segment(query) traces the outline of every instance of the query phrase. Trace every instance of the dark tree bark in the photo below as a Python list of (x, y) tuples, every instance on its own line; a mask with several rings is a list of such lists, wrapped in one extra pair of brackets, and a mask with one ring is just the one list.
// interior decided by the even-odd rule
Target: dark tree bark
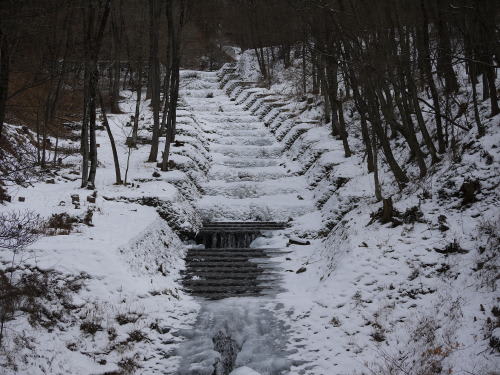
[(142, 92), (142, 73), (143, 69), (142, 64), (142, 60), (139, 60), (137, 63), (136, 80), (135, 85), (136, 101), (133, 127), (132, 134), (132, 142), (131, 146), (135, 147), (137, 143), (138, 131), (139, 124), (140, 108)]
[(455, 72), (452, 63), (452, 57), (451, 42), (449, 32), (450, 24), (449, 24), (447, 15), (449, 4), (449, 0), (438, 0), (438, 12), (437, 27), (439, 39), (437, 54), (437, 74), (445, 79), (445, 88), (448, 94), (458, 91), (458, 84)]
[(148, 162), (156, 162), (158, 154), (160, 130), (160, 120), (159, 116), (160, 110), (160, 80), (159, 51), (159, 25), (160, 9), (159, 0), (149, 0), (150, 26), (149, 34), (150, 36), (150, 56), (149, 79), (151, 87), (151, 100), (153, 115), (153, 121), (152, 142)]
[[(374, 191), (377, 201), (379, 201), (383, 199), (378, 173), (378, 154), (377, 139), (376, 132), (372, 131), (371, 141), (372, 141), (371, 145), (373, 165), (372, 170), (373, 168), (374, 178)], [(369, 137), (367, 133), (368, 139)], [(369, 143), (369, 138), (368, 141)]]
[[(90, 188), (94, 188), (97, 168), (96, 120), (96, 103), (99, 78), (98, 65), (98, 59), (106, 26), (110, 11), (110, 0), (105, 0), (97, 10), (93, 1), (89, 1), (87, 8), (86, 20), (87, 26), (87, 46), (88, 52), (86, 66), (88, 73), (86, 73), (87, 85), (86, 98), (86, 104), (84, 120), (88, 120), (88, 133), (89, 145), (87, 159), (84, 154), (84, 164), (90, 162), (89, 173), (84, 185), (82, 179), (82, 185)], [(97, 30), (94, 30), (94, 24), (97, 20)], [(96, 19), (96, 9), (99, 13)], [(86, 168), (82, 168), (84, 173)]]
[(4, 121), (5, 121), (6, 107), (9, 86), (10, 64), (10, 49), (9, 42), (7, 37), (0, 28), (0, 140), (1, 140), (3, 131)]
[(184, 25), (186, 16), (188, 3), (184, 0), (171, 1), (168, 5), (167, 14), (167, 20), (169, 32), (169, 47), (170, 53), (169, 60), (170, 64), (169, 69), (169, 74), (170, 78), (168, 100), (168, 111), (166, 129), (166, 134), (165, 147), (163, 153), (161, 168), (162, 172), (168, 170), (168, 165), (170, 149), (170, 144), (175, 141), (176, 129), (176, 112), (178, 100), (180, 79), (179, 70), (180, 70), (181, 48), (180, 44), (182, 29)]
[(114, 1), (110, 18), (112, 43), (112, 61), (110, 81), (110, 112), (114, 114), (118, 114), (121, 113), (119, 104), (120, 92), (120, 77), (121, 73), (120, 50), (122, 46), (121, 20), (121, 3)]
[(110, 142), (112, 150), (113, 157), (115, 169), (115, 179), (116, 177), (115, 184), (122, 184), (121, 174), (118, 156), (114, 139), (107, 117), (105, 109), (104, 102), (100, 90), (98, 93), (102, 116), (103, 116), (103, 122), (107, 132)]
[(369, 119), (382, 148), (386, 160), (401, 190), (409, 181), (409, 180), (405, 172), (401, 168), (395, 159), (388, 139), (384, 131), (376, 98), (373, 92), (367, 92), (369, 100), (368, 105), (369, 115)]
[[(429, 22), (424, 0), (421, 0), (422, 22), (422, 26), (419, 31), (421, 37), (422, 55), (422, 60), (424, 72), (428, 85), (430, 89), (434, 107), (435, 109), (435, 116), (436, 128), (438, 143), (438, 152), (442, 154), (445, 152), (445, 141), (443, 131), (441, 113), (441, 108), (437, 89), (432, 72), (432, 63), (431, 58), (429, 36), (428, 32), (429, 26)], [(445, 68), (445, 77), (449, 77), (451, 73), (447, 70), (450, 68)], [(419, 106), (419, 102), (415, 101), (415, 106)], [(448, 66), (447, 62), (445, 65)]]

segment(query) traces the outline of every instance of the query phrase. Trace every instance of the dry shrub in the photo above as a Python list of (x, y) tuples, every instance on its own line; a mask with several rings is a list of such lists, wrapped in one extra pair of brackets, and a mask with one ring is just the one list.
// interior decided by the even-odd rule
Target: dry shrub
[(84, 274), (74, 275), (64, 275), (51, 270), (42, 270), (36, 267), (17, 267), (0, 271), (0, 347), (2, 343), (2, 338), (5, 326), (11, 321), (22, 315), (26, 316), (28, 321), (33, 327), (40, 326), (48, 329), (60, 322), (66, 313), (74, 308), (70, 294), (80, 290), (84, 281), (88, 276)]
[(78, 217), (70, 215), (66, 213), (58, 213), (56, 214), (52, 214), (50, 218), (46, 221), (45, 226), (45, 234), (49, 235), (68, 234), (73, 230), (74, 225), (80, 221)]
[(0, 248), (10, 249), (11, 250), (16, 251), (25, 247), (31, 244), (38, 238), (42, 221), (39, 215), (29, 210), (23, 211), (13, 211), (2, 213), (0, 213)]
[(485, 288), (492, 291), (496, 291), (499, 274), (498, 272), (500, 259), (498, 250), (500, 247), (500, 215), (496, 219), (483, 221), (478, 226), (478, 232), (482, 245), (479, 246), (478, 253), (476, 257), (476, 264), (473, 270), (476, 271), (476, 274), (480, 282), (480, 287)]
[(131, 374), (135, 372), (140, 366), (138, 363), (136, 358), (132, 357), (125, 357), (118, 362), (118, 365), (122, 371), (122, 374)]
[(37, 151), (34, 145), (34, 140), (27, 135), (23, 133), (21, 128), (13, 128), (7, 127), (3, 129), (2, 137), (0, 140), (0, 183), (5, 185), (12, 184), (27, 186), (30, 181), (35, 181), (39, 179), (39, 172), (35, 167), (37, 163)]
[(441, 320), (431, 312), (421, 315), (410, 328), (404, 342), (398, 342), (397, 347), (389, 346), (390, 350), (378, 345), (377, 350), (379, 359), (377, 363), (373, 364), (369, 367), (372, 374), (383, 375), (418, 375), (449, 374), (453, 373), (453, 369), (448, 365), (447, 360), (451, 354), (460, 349), (460, 345), (454, 337), (458, 320), (461, 315), (460, 300), (442, 299), (433, 307), (438, 311), (445, 311), (446, 321)]

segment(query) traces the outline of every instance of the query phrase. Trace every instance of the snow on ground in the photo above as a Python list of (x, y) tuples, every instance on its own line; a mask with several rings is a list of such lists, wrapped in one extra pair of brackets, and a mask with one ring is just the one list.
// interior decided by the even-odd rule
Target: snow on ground
[[(179, 112), (179, 141), (185, 142), (183, 146), (173, 148), (172, 158), (178, 169), (156, 175), (158, 169), (154, 163), (145, 163), (149, 150), (149, 145), (139, 145), (138, 149), (131, 149), (127, 179), (129, 185), (114, 185), (114, 168), (109, 140), (104, 130), (98, 131), (99, 157), (95, 191), (80, 189), (78, 155), (66, 157), (62, 166), (44, 180), (27, 187), (12, 186), (8, 190), (13, 202), (0, 206), (2, 212), (31, 210), (47, 218), (51, 215), (63, 213), (81, 218), (92, 212), (91, 225), (79, 224), (68, 234), (42, 237), (15, 259), (15, 265), (19, 265), (18, 276), (24, 270), (38, 269), (56, 274), (62, 280), (81, 275), (81, 287), (70, 293), (70, 306), (66, 310), (56, 303), (51, 304), (47, 313), (60, 310), (62, 315), (48, 331), (38, 325), (31, 327), (24, 315), (7, 324), (7, 348), (2, 357), (6, 366), (0, 372), (11, 373), (17, 368), (17, 373), (84, 374), (102, 373), (140, 366), (143, 374), (176, 369), (177, 361), (172, 352), (177, 340), (172, 334), (185, 327), (195, 318), (198, 304), (180, 290), (177, 280), (182, 269), (185, 246), (177, 235), (195, 230), (201, 223), (191, 202), (201, 194), (195, 184), (204, 176), (209, 160), (204, 137), (189, 113), (181, 108)], [(125, 139), (130, 133), (129, 121), (135, 105), (130, 92), (124, 92), (125, 98), (121, 104), (123, 114), (108, 116), (116, 142), (124, 179), (129, 149), (125, 145)], [(151, 125), (151, 113), (146, 102), (141, 109), (141, 136), (147, 136), (146, 128)], [(11, 253), (2, 251), (1, 260), (4, 267), (11, 264)], [(59, 145), (77, 148), (78, 142), (66, 140)], [(79, 205), (72, 204), (74, 194), (79, 194)], [(96, 323), (95, 332), (88, 328), (88, 322)], [(96, 195), (95, 203), (88, 202), (86, 197)], [(18, 201), (18, 197), (26, 197), (24, 202)], [(18, 127), (8, 126), (13, 132)]]
[[(304, 176), (318, 211), (296, 218), (293, 232), (310, 239), (311, 246), (291, 245), (292, 254), (281, 260), (286, 272), (285, 291), (276, 298), (284, 304), (282, 318), (290, 322), (289, 348), (293, 353), (290, 359), (307, 362), (292, 368), (292, 374), (335, 374), (376, 372), (409, 374), (448, 371), (459, 374), (493, 373), (499, 366), (498, 353), (489, 345), (498, 315), (498, 296), (496, 292), (498, 260), (491, 254), (498, 250), (499, 204), (499, 116), (489, 119), (486, 101), (481, 108), (483, 121), (488, 128), (487, 136), (475, 140), (475, 130), (460, 135), (462, 141), (455, 153), (445, 154), (426, 179), (418, 179), (416, 168), (406, 162), (407, 151), (396, 145), (396, 157), (416, 182), (401, 192), (397, 192), (388, 170), (380, 172), (385, 196), (393, 195), (395, 208), (401, 212), (401, 225), (381, 224), (371, 218), (380, 206), (373, 198), (373, 177), (366, 173), (360, 139), (349, 139), (356, 154), (350, 158), (343, 157), (342, 143), (331, 136), (327, 125), (320, 125), (321, 111), (314, 101), (280, 94), (295, 92), (292, 84), (283, 79), (269, 89), (238, 86), (238, 77), (226, 74), (225, 89), (235, 102), (254, 111), (279, 140), (286, 157), (289, 172)], [(465, 181), (479, 181), (480, 187), (474, 202), (465, 203), (460, 188)], [(238, 61), (243, 81), (253, 72), (247, 73), (251, 52)], [(266, 242), (266, 246), (285, 246), (287, 238), (284, 234)], [(287, 105), (277, 107), (269, 106), (269, 96)], [(484, 271), (485, 251), (491, 255), (489, 271)], [(348, 116), (349, 126), (357, 126), (356, 118)]]
[[(134, 185), (116, 187), (109, 143), (104, 131), (99, 131), (99, 162), (96, 204), (85, 201), (92, 191), (79, 189), (77, 156), (66, 158), (64, 167), (54, 176), (54, 183), (40, 182), (29, 188), (10, 187), (14, 202), (0, 207), (1, 211), (29, 208), (46, 216), (63, 211), (82, 217), (90, 207), (93, 211), (92, 227), (80, 223), (71, 234), (43, 237), (25, 252), (23, 265), (54, 271), (54, 277), (82, 285), (69, 293), (72, 308), (49, 329), (31, 326), (24, 315), (9, 323), (9, 335), (17, 337), (9, 352), (18, 354), (18, 373), (91, 374), (139, 367), (138, 374), (174, 373), (190, 352), (212, 345), (205, 335), (212, 334), (220, 322), (211, 318), (246, 322), (251, 329), (241, 329), (241, 342), (257, 342), (278, 327), (277, 346), (271, 345), (267, 358), (281, 358), (287, 350), (287, 374), (428, 373), (488, 374), (498, 367), (498, 354), (489, 346), (498, 312), (497, 279), (486, 258), (497, 251), (499, 215), (499, 116), (487, 119), (485, 103), (481, 109), (489, 134), (477, 141), (473, 131), (463, 135), (457, 153), (445, 154), (426, 179), (418, 179), (415, 167), (408, 163), (405, 147), (395, 147), (396, 159), (404, 164), (415, 183), (399, 193), (387, 169), (380, 172), (384, 195), (393, 195), (394, 206), (400, 213), (401, 225), (382, 224), (371, 218), (381, 205), (374, 200), (372, 176), (366, 173), (360, 139), (350, 139), (355, 154), (346, 160), (340, 142), (331, 136), (327, 125), (321, 123), (321, 108), (316, 101), (289, 95), (297, 90), (286, 83), (288, 72), (278, 72), (279, 79), (271, 89), (238, 85), (240, 81), (257, 79), (256, 63), (243, 54), (239, 61), (241, 77), (226, 73), (183, 71), (178, 126), (181, 146), (173, 148), (173, 160), (179, 169), (153, 176), (156, 166), (145, 162), (150, 147), (143, 145), (132, 152), (127, 180)], [(292, 252), (279, 258), (283, 272), (283, 290), (252, 305), (232, 300), (220, 304), (202, 304), (181, 292), (176, 280), (183, 265), (184, 246), (173, 229), (181, 234), (198, 228), (202, 220), (291, 220), (292, 228), (256, 240), (253, 246), (286, 248)], [(123, 144), (131, 128), (126, 126), (135, 103), (130, 92), (124, 92), (123, 115), (109, 115), (123, 168), (129, 151)], [(246, 360), (241, 357), (233, 374), (273, 373), (255, 364), (251, 353)], [(476, 201), (464, 203), (460, 188), (465, 180), (480, 181)], [(141, 118), (144, 128), (151, 125), (151, 112), (144, 105)], [(309, 245), (290, 244), (289, 237), (308, 239)], [(71, 194), (80, 194), (80, 209), (71, 204)], [(348, 126), (357, 126), (357, 117), (347, 116)], [(2, 263), (7, 265), (11, 255), (3, 252)], [(178, 345), (187, 334), (194, 340)], [(17, 202), (17, 196), (26, 196), (26, 202)], [(234, 314), (220, 317), (222, 311)]]

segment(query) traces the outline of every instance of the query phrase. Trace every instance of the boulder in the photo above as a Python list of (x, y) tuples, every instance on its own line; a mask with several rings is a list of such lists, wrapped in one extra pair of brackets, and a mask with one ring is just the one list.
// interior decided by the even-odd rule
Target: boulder
[(295, 237), (291, 237), (290, 239), (289, 237), (288, 245), (310, 245), (310, 241), (302, 239)]

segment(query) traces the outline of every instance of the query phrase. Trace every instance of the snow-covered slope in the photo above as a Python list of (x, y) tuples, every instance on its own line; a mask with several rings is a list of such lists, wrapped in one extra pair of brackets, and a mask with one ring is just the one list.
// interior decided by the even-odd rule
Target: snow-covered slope
[[(234, 101), (257, 115), (274, 134), (284, 153), (288, 173), (303, 176), (318, 211), (299, 217), (294, 228), (296, 234), (310, 238), (311, 246), (289, 246), (295, 251), (284, 264), (292, 272), (285, 274), (288, 291), (278, 297), (286, 307), (283, 311), (283, 319), (291, 319), (290, 349), (297, 352), (290, 358), (306, 361), (292, 373), (329, 374), (363, 372), (410, 374), (429, 373), (439, 368), (459, 374), (492, 372), (498, 366), (498, 354), (491, 340), (498, 317), (497, 275), (500, 218), (499, 205), (500, 128), (499, 117), (487, 118), (488, 106), (483, 103), (481, 116), (488, 129), (487, 136), (477, 140), (474, 130), (460, 135), (461, 141), (456, 150), (445, 155), (424, 180), (418, 178), (416, 168), (409, 164), (404, 165), (415, 182), (399, 192), (388, 171), (382, 166), (381, 180), (385, 196), (391, 196), (400, 215), (401, 225), (382, 224), (371, 218), (380, 208), (373, 195), (373, 177), (366, 172), (361, 139), (350, 139), (353, 156), (345, 159), (341, 142), (330, 135), (329, 126), (321, 123), (322, 113), (314, 98), (302, 98), (281, 93), (292, 92), (284, 79), (268, 89), (248, 84), (248, 56), (240, 58), (240, 75), (231, 72), (223, 77), (224, 89)], [(462, 188), (464, 181), (479, 185), (474, 201), (467, 203)], [(408, 157), (407, 150), (396, 145), (395, 153), (400, 163)], [(358, 126), (357, 120), (346, 108), (348, 126)]]
[[(131, 92), (122, 92), (126, 97), (121, 104), (123, 114), (108, 116), (117, 145), (123, 179), (129, 162), (127, 177), (128, 185), (114, 185), (114, 169), (110, 143), (105, 131), (100, 129), (97, 136), (99, 164), (95, 192), (80, 188), (78, 164), (81, 158), (76, 154), (64, 155), (63, 165), (52, 168), (51, 175), (41, 173), (30, 179), (25, 187), (14, 185), (7, 187), (12, 202), (0, 205), (1, 213), (33, 211), (45, 217), (61, 218), (63, 214), (75, 221), (72, 229), (45, 228), (45, 235), (27, 249), (17, 253), (12, 264), (12, 252), (4, 250), (0, 253), (3, 270), (14, 264), (14, 280), (30, 277), (36, 280), (41, 277), (50, 285), (57, 282), (63, 299), (44, 293), (25, 303), (36, 304), (41, 311), (26, 312), (26, 306), (16, 313), (15, 320), (7, 322), (1, 357), (0, 373), (41, 374), (92, 374), (139, 368), (142, 373), (157, 373), (177, 368), (177, 358), (171, 358), (177, 339), (171, 334), (184, 327), (196, 317), (198, 305), (180, 289), (177, 280), (184, 263), (185, 246), (178, 237), (193, 234), (202, 223), (193, 203), (200, 195), (198, 184), (204, 180), (210, 162), (207, 139), (188, 111), (180, 105), (178, 124), (178, 146), (173, 146), (172, 157), (177, 169), (160, 173), (155, 164), (145, 163), (149, 150), (148, 144), (140, 144), (137, 149), (129, 149), (124, 143), (131, 130), (129, 121), (135, 105)], [(151, 112), (146, 101), (141, 108), (141, 136), (147, 139), (151, 122)], [(78, 142), (59, 139), (59, 147), (78, 149)], [(19, 127), (8, 125), (8, 132), (27, 133)]]

